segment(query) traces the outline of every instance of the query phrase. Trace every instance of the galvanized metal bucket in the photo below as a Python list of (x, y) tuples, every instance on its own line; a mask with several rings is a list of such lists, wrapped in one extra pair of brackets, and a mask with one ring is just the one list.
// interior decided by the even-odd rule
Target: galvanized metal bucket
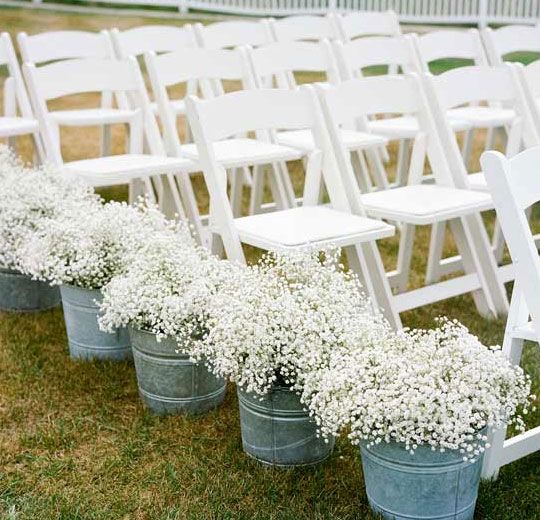
[(174, 351), (179, 348), (173, 339), (167, 338), (158, 343), (155, 334), (130, 327), (129, 331), (131, 340), (139, 390), (142, 400), (151, 411), (159, 415), (184, 413), (195, 414), (203, 413), (217, 406), (223, 401), (226, 390), (226, 384), (224, 380), (216, 377), (201, 363), (194, 363), (190, 361), (188, 356)]
[(73, 359), (79, 359), (90, 360), (95, 359), (117, 361), (128, 359), (132, 357), (128, 331), (124, 328), (119, 329), (113, 334), (102, 332), (99, 328), (97, 320), (99, 312), (98, 303), (102, 297), (100, 290), (91, 290), (63, 284), (60, 288), (64, 313), (64, 317), (68, 339), (70, 355)]
[(316, 464), (324, 460), (331, 454), (334, 444), (333, 439), (327, 443), (321, 438), (317, 436), (317, 429), (315, 424), (304, 409), (297, 394), (286, 387), (275, 387), (263, 398), (242, 391), (238, 388), (243, 449), (250, 456), (262, 462), (273, 466), (284, 467), (291, 467), (311, 465)]
[(0, 310), (7, 311), (28, 312), (46, 310), (58, 306), (61, 300), (60, 293), (58, 287), (53, 287), (43, 282), (32, 280), (30, 277), (17, 272), (0, 268)]
[(463, 455), (455, 451), (432, 451), (429, 446), (420, 445), (413, 456), (405, 449), (403, 444), (382, 442), (369, 448), (365, 443), (360, 448), (367, 495), (371, 508), (385, 519), (400, 520), (430, 519), (445, 520), (473, 520), (480, 479), (481, 458), (473, 463), (463, 461)]

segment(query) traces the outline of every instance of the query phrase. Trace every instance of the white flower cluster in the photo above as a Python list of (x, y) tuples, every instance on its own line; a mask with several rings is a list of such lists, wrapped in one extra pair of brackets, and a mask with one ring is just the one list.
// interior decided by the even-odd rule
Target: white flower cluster
[(267, 255), (258, 265), (247, 268), (244, 275), (238, 277), (211, 298), (208, 311), (207, 332), (203, 340), (195, 344), (191, 355), (197, 359), (205, 359), (212, 371), (235, 382), (247, 392), (263, 395), (274, 385), (288, 385), (300, 392), (306, 374), (327, 366), (335, 349), (351, 349), (357, 342), (379, 334), (379, 329), (387, 329), (386, 323), (363, 294), (357, 278), (344, 270), (337, 262), (339, 251), (325, 253), (322, 264), (317, 254), (298, 253), (283, 255)]
[(124, 274), (115, 277), (103, 289), (102, 315), (99, 320), (102, 330), (113, 331), (118, 327), (130, 324), (137, 328), (155, 333), (159, 339), (166, 336), (175, 338), (182, 349), (202, 337), (206, 331), (206, 323), (209, 305), (209, 298), (224, 286), (231, 283), (233, 277), (242, 276), (244, 268), (213, 256), (205, 249), (196, 245), (190, 235), (187, 226), (182, 226), (174, 236), (164, 233), (158, 234), (137, 254)]
[(73, 206), (56, 218), (43, 223), (34, 234), (33, 239), (23, 247), (22, 270), (36, 279), (46, 281), (53, 285), (68, 284), (89, 289), (100, 289), (110, 281), (114, 276), (122, 274), (142, 250), (160, 233), (173, 234), (175, 225), (164, 216), (155, 206), (142, 202), (133, 206), (118, 201), (84, 208)]
[(54, 170), (47, 168), (34, 169), (26, 167), (3, 145), (0, 149), (0, 268), (11, 270), (21, 270), (22, 250), (25, 243), (32, 240), (33, 233), (45, 222), (55, 218), (74, 207), (82, 208), (99, 205), (99, 199), (89, 188), (82, 184), (66, 180)]
[(429, 445), (434, 450), (460, 450), (465, 460), (474, 460), (485, 450), (487, 438), (485, 434), (485, 427), (500, 427), (505, 423), (515, 423), (518, 429), (522, 429), (523, 423), (520, 413), (526, 414), (535, 397), (530, 395), (531, 382), (521, 368), (510, 364), (498, 347), (486, 348), (463, 325), (443, 319), (441, 326), (433, 330), (406, 330), (381, 336), (346, 355), (336, 352), (327, 369), (308, 374), (305, 379), (303, 397), (324, 436), (334, 436), (347, 429), (353, 443), (365, 442), (369, 444), (396, 441), (412, 452), (420, 445)]

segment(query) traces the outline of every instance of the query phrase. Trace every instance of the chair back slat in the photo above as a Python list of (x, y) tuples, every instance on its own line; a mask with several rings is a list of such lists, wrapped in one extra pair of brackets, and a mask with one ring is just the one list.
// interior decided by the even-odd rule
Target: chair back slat
[(147, 52), (152, 52), (161, 53), (174, 51), (185, 47), (190, 48), (195, 46), (195, 38), (190, 25), (182, 27), (162, 25), (146, 25), (121, 31), (117, 29), (112, 29), (111, 34), (116, 54), (120, 58), (124, 58), (128, 56), (140, 56)]
[(304, 41), (306, 40), (319, 41), (323, 39), (333, 39), (339, 37), (332, 17), (328, 16), (303, 15), (286, 17), (278, 20), (273, 19), (269, 19), (269, 25), (273, 36), (276, 41)]
[(276, 77), (277, 86), (281, 88), (290, 88), (296, 86), (293, 72), (309, 72), (324, 73), (328, 81), (335, 81), (338, 75), (337, 68), (329, 43), (324, 40), (320, 42), (305, 42), (301, 41), (279, 42), (255, 48), (248, 48), (247, 53), (257, 84), (266, 85), (265, 79)]
[(213, 49), (232, 48), (245, 45), (258, 46), (266, 44), (272, 41), (268, 26), (263, 19), (262, 21), (229, 21), (219, 22), (204, 26), (199, 23), (194, 25), (194, 30), (198, 45), (207, 49)]
[(159, 55), (153, 55), (152, 60), (160, 82), (166, 87), (191, 80), (211, 79), (230, 80), (241, 80), (246, 76), (245, 65), (238, 50), (220, 49), (207, 50), (194, 48), (181, 50)]
[(411, 35), (417, 53), (424, 71), (428, 72), (430, 63), (437, 60), (454, 58), (472, 60), (475, 65), (484, 65), (488, 63), (484, 52), (480, 34), (477, 29), (471, 29), (467, 31), (447, 30), (434, 31), (420, 35)]
[(127, 61), (122, 61), (88, 58), (90, 59), (78, 59), (62, 61), (36, 68), (30, 65), (33, 69), (36, 85), (42, 99), (49, 100), (74, 94), (94, 92), (121, 91), (133, 91), (138, 87), (131, 63)]
[(256, 89), (230, 93), (210, 100), (197, 100), (197, 113), (201, 123), (205, 128), (206, 135), (209, 140), (214, 141), (251, 131), (273, 129), (300, 129), (313, 126), (313, 114), (305, 100), (306, 92), (302, 90), (293, 91), (278, 89)]
[(416, 67), (414, 51), (410, 40), (402, 36), (375, 36), (362, 38), (345, 43), (339, 42), (333, 42), (334, 51), (337, 58), (339, 68), (343, 79), (350, 79), (362, 74), (362, 69), (372, 66), (379, 65), (385, 65), (396, 70), (399, 66), (406, 72), (414, 72)]
[(18, 41), (23, 61), (38, 64), (60, 60), (80, 58), (111, 58), (113, 54), (112, 46), (107, 31), (97, 33), (82, 31), (52, 31), (31, 35), (19, 32)]
[(519, 51), (540, 52), (540, 28), (537, 26), (511, 25), (495, 29), (487, 28), (482, 31), (482, 35), (490, 63), (493, 65), (498, 65), (502, 63), (506, 55)]
[(502, 102), (514, 100), (517, 95), (515, 79), (509, 69), (505, 66), (498, 67), (480, 66), (468, 66), (450, 70), (442, 74), (432, 77), (432, 81), (438, 93), (441, 104), (446, 109), (469, 103), (484, 101)]
[(346, 41), (361, 37), (377, 35), (384, 36), (392, 36), (401, 34), (401, 31), (398, 18), (394, 11), (389, 10), (385, 12), (369, 11), (363, 11), (355, 12), (340, 16), (336, 15), (336, 21), (340, 31), (341, 38)]

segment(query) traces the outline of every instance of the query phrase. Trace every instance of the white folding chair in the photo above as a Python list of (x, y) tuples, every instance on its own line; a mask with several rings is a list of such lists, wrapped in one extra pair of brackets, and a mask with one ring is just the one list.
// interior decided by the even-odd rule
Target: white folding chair
[(394, 11), (389, 10), (384, 12), (370, 11), (361, 11), (353, 12), (341, 15), (335, 15), (335, 22), (339, 31), (339, 36), (342, 41), (346, 42), (361, 37), (378, 35), (381, 36), (396, 36), (401, 34), (401, 30), (397, 16)]
[(264, 45), (271, 42), (273, 39), (266, 20), (255, 21), (236, 20), (232, 21), (226, 21), (205, 25), (198, 23), (194, 25), (194, 31), (197, 42), (200, 47), (207, 49), (214, 49), (233, 48), (246, 45), (255, 46)]
[[(336, 83), (339, 75), (330, 44), (326, 39), (319, 42), (306, 42), (300, 41), (278, 42), (256, 48), (246, 48), (253, 75), (253, 83), (259, 88), (270, 85), (274, 85), (278, 88), (287, 89), (294, 89), (298, 87), (294, 74), (298, 72), (308, 72), (321, 74), (330, 83)], [(366, 177), (367, 167), (363, 153), (366, 152), (371, 160), (371, 150), (375, 149), (386, 144), (386, 139), (375, 134), (359, 131), (352, 126), (342, 130), (342, 135), (347, 147), (354, 155), (356, 174), (368, 183), (370, 179)], [(303, 130), (281, 131), (277, 132), (276, 139), (279, 144), (294, 147), (307, 152), (311, 151), (315, 147), (312, 135), (308, 128)], [(383, 172), (375, 181), (379, 184), (387, 182)], [(381, 168), (374, 168), (376, 173), (381, 174)]]
[[(516, 154), (523, 144), (527, 147), (536, 145), (539, 141), (526, 106), (514, 68), (510, 65), (504, 65), (499, 67), (473, 66), (457, 68), (436, 76), (425, 74), (423, 78), (432, 112), (456, 182), (460, 186), (482, 191), (487, 191), (485, 178), (482, 172), (469, 173), (463, 158), (460, 154), (455, 136), (448, 126), (448, 113), (463, 114), (474, 113), (479, 126), (486, 128), (496, 128), (505, 125), (508, 137), (506, 141), (505, 153), (510, 156)], [(445, 232), (444, 227), (440, 226), (433, 229), (428, 264), (428, 280), (434, 281), (460, 267), (460, 261), (457, 256), (441, 260)], [(504, 245), (500, 231), (497, 226), (494, 238), (495, 253), (497, 261), (502, 261)], [(505, 266), (499, 270), (503, 281), (510, 281), (513, 276), (512, 266)], [(481, 101), (492, 106), (481, 106)]]
[[(394, 307), (400, 312), (466, 293), (472, 293), (478, 310), (482, 315), (494, 317), (507, 311), (507, 302), (503, 285), (498, 279), (496, 266), (479, 212), (492, 207), (489, 194), (456, 188), (432, 119), (420, 80), (416, 75), (403, 75), (353, 79), (334, 87), (319, 88), (324, 113), (340, 171), (351, 170), (349, 156), (340, 137), (339, 127), (349, 122), (383, 113), (414, 114), (420, 128), (414, 139), (407, 186), (361, 194), (361, 200), (369, 216), (401, 223), (400, 244), (396, 270), (389, 274), (390, 283), (398, 293), (393, 299)], [(464, 259), (464, 275), (408, 291), (415, 230), (416, 226), (431, 226), (439, 222), (449, 222), (458, 248)], [(427, 157), (433, 172), (435, 184), (422, 184), (424, 163)]]
[[(78, 31), (51, 31), (30, 35), (24, 32), (18, 33), (17, 38), (23, 63), (31, 63), (37, 66), (47, 63), (56, 61), (83, 58), (115, 59), (115, 54), (107, 31), (96, 32)], [(59, 126), (76, 126), (90, 122), (94, 125), (102, 127), (101, 155), (109, 155), (111, 151), (111, 137), (108, 119), (115, 116), (119, 109), (113, 107), (113, 98), (111, 92), (104, 92), (101, 97), (101, 107), (51, 111), (51, 130), (58, 131)]]
[[(374, 240), (392, 235), (395, 229), (381, 221), (366, 218), (360, 205), (353, 206), (332, 152), (322, 115), (312, 88), (305, 86), (294, 91), (275, 89), (259, 89), (228, 94), (209, 100), (200, 100), (190, 96), (187, 101), (187, 111), (211, 198), (211, 220), (214, 232), (221, 237), (228, 259), (245, 262), (242, 243), (268, 250), (288, 250), (308, 247), (321, 249), (330, 245), (343, 246), (348, 254), (351, 267), (362, 276), (367, 291), (382, 308), (393, 325), (400, 326), (399, 318), (386, 303), (390, 302), (391, 294)], [(234, 218), (225, 190), (225, 172), (215, 157), (215, 143), (232, 135), (263, 128), (271, 133), (273, 129), (311, 129), (317, 148), (310, 153), (305, 181), (303, 206), (270, 213)], [(321, 172), (329, 195), (331, 206), (318, 206), (321, 184)]]
[[(481, 158), (481, 163), (507, 245), (515, 266), (515, 280), (504, 338), (503, 351), (513, 364), (520, 364), (524, 339), (540, 343), (540, 262), (537, 248), (529, 226), (527, 211), (532, 205), (540, 200), (540, 179), (538, 175), (538, 164), (540, 164), (540, 146), (524, 151), (512, 158), (506, 158), (503, 154), (493, 151), (485, 152)], [(487, 478), (496, 478), (501, 467), (540, 449), (540, 426), (506, 440), (506, 427), (492, 433), (491, 448), (484, 455), (482, 477)]]
[(324, 39), (332, 40), (339, 37), (338, 29), (333, 16), (300, 15), (285, 17), (277, 20), (272, 18), (268, 19), (270, 30), (275, 41), (320, 41)]
[[(145, 55), (147, 68), (163, 125), (166, 145), (169, 154), (175, 156), (185, 156), (198, 161), (198, 148), (193, 144), (181, 144), (179, 138), (175, 122), (174, 112), (167, 93), (167, 87), (190, 80), (196, 80), (199, 84), (203, 98), (213, 98), (225, 94), (222, 81), (239, 81), (245, 89), (253, 88), (248, 62), (242, 55), (241, 50), (217, 49), (187, 49), (156, 56), (153, 52)], [(249, 175), (248, 168), (253, 165), (257, 181), (263, 165), (270, 165), (280, 162), (300, 159), (304, 154), (293, 148), (272, 143), (259, 133), (256, 139), (243, 136), (228, 139), (216, 144), (216, 158), (231, 174), (231, 192), (232, 204), (235, 215), (240, 211), (242, 188), (240, 174)], [(282, 208), (290, 207), (293, 196), (287, 192), (279, 169), (274, 166), (274, 173), (270, 177), (270, 185), (277, 207)], [(252, 211), (260, 209), (252, 204)], [(260, 189), (257, 184), (254, 189)]]
[[(435, 31), (421, 35), (412, 34), (410, 36), (413, 43), (418, 61), (418, 69), (426, 73), (430, 73), (430, 66), (439, 59), (460, 59), (469, 61), (468, 65), (488, 65), (480, 35), (477, 29), (470, 29), (466, 31), (448, 30)], [(471, 123), (471, 129), (466, 131), (463, 146), (463, 155), (467, 164), (470, 158), (475, 129), (481, 128), (486, 112), (484, 108), (481, 113), (484, 117), (478, 117), (477, 109), (466, 110), (466, 107), (461, 107), (456, 117), (450, 108), (449, 117), (463, 120)], [(486, 148), (493, 147), (494, 128), (490, 126), (486, 143)], [(513, 119), (514, 115), (511, 110), (507, 112), (508, 122)], [(500, 111), (496, 112), (500, 116)]]
[(7, 67), (8, 76), (4, 84), (4, 114), (0, 118), (0, 138), (7, 138), (11, 146), (15, 146), (16, 137), (29, 134), (33, 140), (35, 157), (36, 161), (44, 161), (44, 154), (38, 122), (34, 116), (11, 39), (8, 33), (1, 33), (0, 38), (0, 64)]
[[(139, 57), (148, 52), (153, 52), (157, 54), (166, 53), (187, 48), (191, 49), (197, 46), (194, 33), (190, 24), (181, 27), (164, 25), (145, 25), (121, 31), (114, 27), (110, 32), (111, 38), (116, 55), (120, 60), (132, 56)], [(184, 99), (174, 99), (169, 101), (172, 109), (177, 116), (185, 116), (185, 104)], [(196, 93), (196, 83), (187, 81), (187, 93)], [(151, 102), (151, 107), (154, 113), (158, 114), (158, 107), (156, 102)]]
[(484, 43), (488, 60), (491, 65), (501, 65), (506, 59), (511, 58), (510, 54), (521, 51), (535, 52), (540, 53), (540, 26), (510, 25), (498, 29), (486, 28), (482, 30), (482, 36)]
[[(186, 217), (184, 207), (193, 208), (192, 204), (183, 204), (178, 193), (178, 185), (183, 197), (188, 200), (192, 195), (187, 177), (190, 172), (201, 171), (196, 163), (186, 158), (170, 158), (166, 156), (155, 118), (151, 111), (143, 79), (135, 58), (119, 60), (89, 58), (60, 61), (40, 67), (27, 63), (23, 67), (29, 90), (40, 123), (48, 161), (58, 166), (65, 175), (81, 178), (94, 187), (125, 184), (133, 180), (136, 185), (130, 184), (132, 200), (135, 196), (137, 187), (158, 201), (165, 212), (170, 215), (177, 213)], [(130, 101), (130, 107), (115, 113), (105, 120), (110, 124), (125, 124), (129, 130), (129, 151), (125, 154), (65, 162), (62, 156), (58, 133), (51, 128), (58, 123), (47, 107), (48, 101), (70, 95), (88, 92), (113, 92), (122, 94)], [(152, 155), (141, 153), (145, 137)], [(90, 120), (80, 122), (81, 127), (94, 122)], [(199, 223), (193, 215), (189, 215), (195, 226)], [(165, 176), (168, 182), (163, 182), (161, 176)]]
[[(333, 47), (341, 77), (343, 81), (363, 76), (365, 68), (373, 66), (386, 66), (388, 74), (396, 74), (400, 69), (404, 72), (411, 72), (416, 71), (417, 63), (415, 52), (410, 39), (405, 36), (368, 36), (344, 43), (340, 42), (334, 42)], [(395, 185), (404, 185), (408, 167), (409, 151), (409, 143), (417, 134), (419, 130), (418, 123), (410, 113), (397, 117), (388, 113), (384, 117), (368, 120), (367, 125), (374, 133), (399, 142)], [(457, 119), (452, 122), (455, 131), (464, 131), (470, 126), (465, 122)], [(378, 188), (387, 188), (390, 184), (384, 175), (381, 181), (376, 182)], [(387, 160), (386, 150), (383, 148), (383, 158)], [(373, 161), (378, 162), (374, 157)]]

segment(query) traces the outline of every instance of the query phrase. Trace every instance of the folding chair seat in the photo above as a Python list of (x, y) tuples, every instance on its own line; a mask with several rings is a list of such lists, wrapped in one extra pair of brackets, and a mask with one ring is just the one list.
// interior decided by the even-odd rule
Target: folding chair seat
[[(279, 161), (292, 161), (301, 159), (305, 154), (292, 146), (290, 147), (255, 139), (239, 137), (216, 142), (214, 145), (214, 149), (217, 160), (226, 168), (232, 168), (244, 165), (259, 165), (270, 164)], [(198, 151), (196, 145), (191, 143), (183, 145), (181, 149), (184, 156), (197, 160), (198, 158)]]
[(15, 146), (14, 138), (24, 135), (30, 135), (33, 140), (35, 156), (36, 160), (44, 160), (44, 154), (39, 131), (39, 124), (34, 116), (11, 39), (8, 33), (1, 33), (0, 38), (0, 65), (7, 65), (7, 77), (4, 83), (4, 113), (0, 117), (0, 137), (9, 139), (10, 145)]
[[(132, 191), (138, 188), (160, 203), (163, 209), (171, 216), (178, 214), (185, 216), (187, 211), (195, 226), (199, 222), (188, 210), (193, 195), (186, 183), (187, 174), (201, 170), (196, 163), (186, 158), (168, 158), (159, 135), (156, 121), (149, 107), (149, 101), (142, 76), (135, 58), (119, 60), (87, 58), (66, 60), (39, 67), (26, 63), (23, 68), (33, 102), (41, 125), (47, 158), (66, 175), (81, 178), (91, 185), (96, 186), (123, 184), (138, 178), (137, 183), (130, 183), (130, 199), (139, 194)], [(51, 116), (47, 106), (47, 101), (70, 95), (87, 92), (115, 92), (124, 95), (130, 109), (125, 111), (126, 118), (123, 122), (129, 129), (129, 153), (105, 157), (65, 162), (62, 156), (58, 133), (51, 128)], [(148, 144), (152, 155), (142, 153), (144, 138)]]
[(184, 158), (173, 158), (133, 153), (73, 161), (64, 164), (61, 171), (65, 176), (81, 179), (95, 187), (101, 187), (128, 183), (133, 180), (154, 176), (173, 174), (179, 172), (189, 172), (196, 171), (196, 165), (191, 161)]
[(444, 220), (448, 220), (494, 208), (490, 196), (486, 193), (481, 193), (463, 189), (449, 188), (442, 186), (420, 184), (422, 185), (411, 185), (389, 190), (383, 190), (362, 195), (362, 200), (369, 215), (379, 218), (399, 222), (406, 222), (418, 225), (428, 225)]
[[(306, 248), (322, 248), (332, 245), (340, 245), (345, 249), (351, 266), (362, 278), (367, 292), (383, 309), (391, 323), (397, 327), (401, 325), (399, 317), (389, 305), (391, 293), (374, 240), (392, 235), (393, 227), (380, 221), (367, 218), (358, 200), (352, 205), (336, 162), (316, 97), (310, 86), (294, 90), (272, 89), (256, 89), (228, 94), (213, 99), (201, 100), (190, 96), (187, 101), (188, 116), (210, 194), (211, 219), (210, 224), (216, 237), (220, 238), (229, 259), (243, 262), (245, 259), (241, 244), (246, 243), (263, 249), (280, 250)], [(225, 172), (214, 155), (214, 145), (228, 136), (263, 128), (270, 134), (277, 128), (292, 130), (310, 128), (317, 147), (309, 154), (306, 169), (303, 206), (269, 213), (235, 218), (225, 190)], [(318, 206), (322, 180), (327, 190), (330, 201), (330, 206)]]
[(394, 228), (381, 221), (354, 215), (320, 206), (306, 206), (282, 211), (242, 217), (235, 219), (235, 223), (240, 239), (244, 243), (267, 250), (279, 250), (299, 247), (307, 244), (321, 249), (330, 246), (342, 247), (358, 241), (376, 240), (394, 235)]
[[(519, 365), (525, 340), (540, 342), (540, 330), (538, 325), (540, 317), (540, 261), (535, 240), (528, 223), (527, 210), (540, 200), (540, 184), (538, 174), (538, 165), (540, 161), (540, 147), (534, 147), (524, 151), (512, 158), (506, 158), (503, 154), (493, 151), (485, 152), (481, 158), (481, 162), (495, 206), (502, 231), (515, 266), (515, 279), (503, 345), (503, 352), (512, 363)], [(482, 477), (491, 479), (496, 478), (501, 467), (540, 450), (540, 425), (507, 439), (505, 427), (491, 433), (491, 448), (485, 453), (482, 471)]]
[[(506, 293), (497, 275), (497, 268), (479, 212), (493, 207), (489, 194), (456, 187), (440, 141), (419, 79), (414, 73), (400, 76), (394, 75), (352, 79), (333, 87), (318, 87), (319, 94), (331, 139), (340, 170), (349, 171), (354, 167), (340, 137), (339, 128), (351, 119), (359, 120), (386, 113), (413, 115), (418, 122), (419, 130), (414, 137), (406, 186), (397, 187), (370, 193), (361, 193), (359, 184), (351, 182), (347, 187), (352, 196), (359, 198), (368, 216), (400, 223), (400, 242), (396, 270), (388, 273), (388, 277), (396, 292), (393, 305), (400, 312), (466, 293), (472, 293), (479, 312), (488, 316), (494, 316), (507, 311)], [(459, 249), (466, 259), (465, 274), (452, 279), (410, 290), (408, 284), (414, 241), (415, 227), (421, 225), (434, 225), (441, 222), (449, 222)], [(427, 157), (433, 172), (433, 184), (422, 184), (424, 164)], [(348, 179), (355, 179), (349, 173)]]

